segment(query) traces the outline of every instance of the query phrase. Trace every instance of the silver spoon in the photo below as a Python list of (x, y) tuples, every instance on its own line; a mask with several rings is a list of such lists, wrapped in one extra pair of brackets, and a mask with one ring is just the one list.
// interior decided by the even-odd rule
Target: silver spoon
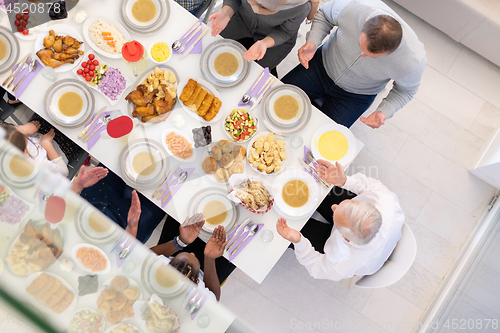
[(308, 151), (307, 154), (307, 156), (309, 163), (315, 162), (313, 163), (318, 163), (318, 162), (315, 158), (311, 152), (312, 151)]
[[(184, 171), (178, 176), (177, 180), (177, 184), (176, 182), (175, 187), (179, 186), (182, 183), (187, 179), (188, 173), (185, 171)], [(162, 199), (162, 203), (165, 203), (171, 195), (173, 195), (172, 193), (175, 188), (174, 188)]]
[(180, 40), (176, 40), (172, 45), (172, 49), (176, 51), (180, 50), (180, 49), (182, 46), (183, 45), (181, 41)]
[(246, 104), (251, 100), (251, 92), (260, 81), (264, 73), (264, 71), (263, 71), (250, 90), (243, 95), (242, 100), (243, 103)]
[(260, 227), (256, 224), (254, 225), (252, 225), (248, 231), (248, 233), (246, 237), (243, 240), (231, 253), (233, 256), (238, 250), (245, 242), (248, 238), (258, 232), (259, 228)]
[(111, 119), (111, 117), (110, 115), (106, 115), (102, 120), (98, 120), (98, 123), (94, 130), (86, 137), (83, 140), (83, 142), (87, 142), (90, 138), (98, 132), (100, 128), (107, 125)]
[(27, 75), (35, 70), (36, 70), (37, 66), (38, 63), (36, 59), (34, 59), (30, 62), (29, 66), (29, 70), (28, 71), (16, 85), (13, 89), (14, 93), (16, 91), (27, 76)]
[(200, 309), (201, 305), (201, 301), (203, 300), (204, 296), (205, 295), (202, 295), (199, 300), (190, 307), (189, 311), (191, 315), (195, 313)]
[(190, 299), (186, 305), (186, 308), (189, 309), (190, 309), (195, 302), (198, 295), (199, 295), (199, 291), (193, 296), (194, 297)]
[[(226, 248), (228, 251), (228, 253), (230, 249), (235, 246), (238, 241), (241, 237), (242, 235), (248, 232), (252, 225), (250, 224), (246, 224), (244, 228), (242, 233)], [(237, 231), (235, 234), (236, 235)], [(233, 236), (234, 238), (234, 235)]]

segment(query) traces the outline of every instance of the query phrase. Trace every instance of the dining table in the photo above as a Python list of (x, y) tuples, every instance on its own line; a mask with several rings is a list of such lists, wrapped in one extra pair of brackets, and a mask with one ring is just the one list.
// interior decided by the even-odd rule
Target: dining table
[[(183, 132), (187, 136), (192, 136), (192, 129), (207, 125), (191, 116), (178, 99), (169, 116), (164, 122), (147, 124), (134, 120), (134, 129), (126, 136), (115, 139), (104, 133), (96, 144), (90, 149), (78, 137), (84, 126), (74, 127), (63, 126), (53, 121), (44, 107), (44, 98), (50, 86), (64, 79), (75, 79), (76, 75), (71, 71), (57, 73), (54, 82), (39, 73), (34, 77), (25, 91), (18, 97), (28, 107), (46, 120), (120, 177), (124, 176), (120, 164), (120, 156), (129, 144), (138, 139), (145, 139), (161, 143), (163, 133), (169, 129)], [(276, 226), (280, 213), (274, 208), (263, 214), (256, 214), (238, 205), (239, 223), (249, 218), (254, 222), (262, 225), (259, 234), (268, 229), (272, 235), (271, 239), (264, 239), (257, 234), (231, 262), (247, 275), (258, 283), (262, 283), (288, 247), (290, 243), (277, 233)], [(138, 190), (176, 220), (182, 223), (189, 215), (190, 200), (197, 192), (216, 187), (228, 192), (230, 187), (226, 183), (218, 184), (205, 174), (201, 167), (201, 162), (207, 148), (202, 147), (195, 149), (196, 161), (190, 164), (180, 162), (171, 158), (168, 164), (170, 169), (177, 165), (183, 168), (193, 167), (194, 170), (168, 203), (163, 208), (161, 202), (151, 197), (157, 186)], [(166, 24), (156, 31), (146, 34), (129, 31), (132, 40), (138, 40), (146, 49), (159, 40), (169, 45), (180, 38), (199, 20), (174, 1), (167, 0), (170, 12)], [(211, 125), (212, 141), (228, 140), (222, 124), (224, 118), (237, 107), (244, 94), (259, 77), (264, 69), (252, 60), (249, 64), (248, 76), (239, 84), (228, 89), (218, 89), (222, 106), (220, 111), (223, 115), (222, 119)], [(299, 132), (293, 135), (293, 139), (299, 141), (299, 145), (292, 147), (292, 136), (284, 136), (289, 150), (287, 159), (286, 170), (304, 170), (299, 160), (304, 158), (304, 147), (311, 148), (311, 143), (316, 130), (326, 124), (334, 124), (333, 120), (312, 105), (312, 112), (306, 126)], [(95, 53), (111, 67), (118, 68), (125, 77), (132, 82), (118, 102), (113, 105), (101, 94), (94, 92), (95, 104), (95, 112), (105, 107), (107, 111), (114, 111), (128, 115), (129, 103), (122, 97), (135, 89), (138, 77), (155, 68), (156, 64), (149, 58), (145, 66), (135, 76), (134, 69), (121, 58), (108, 58)], [(73, 18), (77, 10), (84, 10), (88, 17), (105, 20), (109, 19), (122, 23), (120, 12), (120, 0), (88, 0), (70, 12), (67, 19), (51, 22), (51, 24), (62, 24), (70, 26), (84, 36), (83, 22), (77, 23)], [(175, 70), (179, 81), (195, 78), (203, 79), (200, 67), (200, 52), (182, 57), (176, 53), (164, 64)], [(307, 216), (288, 220), (289, 227), (299, 230), (304, 226), (319, 204), (327, 195), (333, 186), (327, 188), (316, 182), (314, 190), (318, 198), (317, 204)], [(246, 162), (245, 173), (249, 176), (261, 179), (268, 183), (273, 183), (278, 176), (274, 174), (263, 174), (256, 171)], [(27, 54), (35, 55), (35, 41), (20, 39), (20, 58)], [(201, 39), (203, 49), (223, 38), (208, 33)], [(172, 120), (180, 114), (185, 122), (184, 127), (178, 128)], [(263, 113), (261, 104), (251, 111), (259, 120)], [(269, 130), (261, 120), (257, 129), (257, 136)], [(2, 26), (9, 27), (6, 12), (0, 10)], [(365, 145), (356, 138), (356, 150), (353, 159)], [(85, 53), (94, 52), (85, 42), (82, 47)], [(0, 82), (4, 81), (10, 72), (0, 73)], [(283, 85), (277, 79), (272, 87)], [(227, 251), (224, 256), (229, 259)], [(205, 29), (210, 28), (202, 24)]]

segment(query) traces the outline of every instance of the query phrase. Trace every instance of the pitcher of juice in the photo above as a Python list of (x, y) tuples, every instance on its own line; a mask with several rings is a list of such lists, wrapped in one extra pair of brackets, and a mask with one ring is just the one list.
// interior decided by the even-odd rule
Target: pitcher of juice
[(146, 69), (147, 63), (147, 53), (141, 43), (135, 40), (133, 40), (125, 43), (122, 48), (122, 56), (125, 62), (132, 67), (134, 75), (138, 77), (138, 72), (142, 72)]

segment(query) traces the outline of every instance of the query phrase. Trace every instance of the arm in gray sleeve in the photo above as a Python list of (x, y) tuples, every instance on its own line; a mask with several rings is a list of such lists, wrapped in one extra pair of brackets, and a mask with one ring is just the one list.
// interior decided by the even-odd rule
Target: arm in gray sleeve
[(387, 96), (380, 104), (377, 108), (377, 110), (385, 113), (387, 119), (391, 118), (395, 113), (397, 111), (406, 105), (414, 96), (417, 93), (426, 64), (426, 58), (424, 58), (417, 68), (404, 77), (393, 82), (393, 87)]
[(351, 0), (331, 0), (324, 5), (320, 7), (320, 8), (313, 21), (311, 29), (306, 36), (306, 41), (314, 43), (318, 47), (320, 46), (324, 38), (330, 33), (333, 28), (338, 25), (338, 16), (340, 13)]
[(300, 26), (309, 12), (311, 7), (311, 2), (308, 1), (304, 4), (298, 7), (291, 9), (293, 17), (273, 29), (271, 33), (267, 36), (274, 40), (275, 44), (274, 47), (282, 44), (289, 40), (292, 37), (297, 34)]
[(235, 14), (237, 12), (241, 4), (241, 0), (224, 0), (223, 2), (223, 6), (228, 6), (232, 8)]

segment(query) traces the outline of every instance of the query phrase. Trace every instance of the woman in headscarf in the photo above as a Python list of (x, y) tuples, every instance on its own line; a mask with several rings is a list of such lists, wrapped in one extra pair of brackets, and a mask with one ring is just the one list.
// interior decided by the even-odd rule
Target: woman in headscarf
[(224, 37), (238, 41), (249, 50), (244, 55), (244, 59), (249, 61), (256, 60), (262, 67), (268, 67), (276, 75), (275, 67), (286, 57), (293, 48), (296, 42), (299, 27), (311, 10), (311, 1), (307, 0), (224, 0), (222, 9), (210, 16), (212, 37), (220, 33)]

